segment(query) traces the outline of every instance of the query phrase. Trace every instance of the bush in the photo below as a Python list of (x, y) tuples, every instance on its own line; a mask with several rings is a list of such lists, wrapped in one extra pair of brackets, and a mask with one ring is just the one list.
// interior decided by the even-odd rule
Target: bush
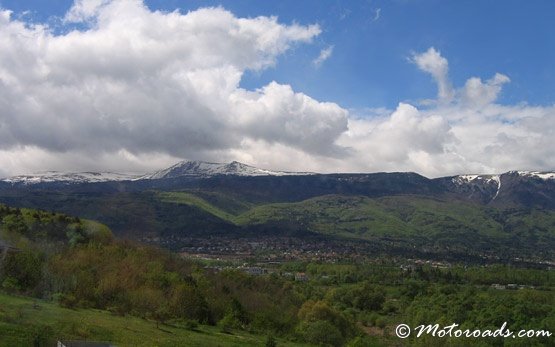
[(346, 318), (344, 314), (331, 307), (326, 303), (322, 301), (307, 301), (302, 306), (298, 313), (299, 318), (304, 322), (314, 322), (323, 321), (327, 322), (337, 330), (341, 336), (345, 338), (353, 336), (356, 329), (351, 321)]
[(190, 330), (194, 330), (198, 328), (198, 322), (194, 320), (186, 320), (184, 325), (185, 329)]
[(376, 326), (376, 323), (379, 317), (380, 317), (378, 313), (374, 312), (370, 312), (365, 318), (365, 322), (363, 323), (366, 323), (365, 326)]
[(49, 346), (53, 344), (54, 333), (52, 328), (47, 325), (40, 325), (33, 328), (32, 339), (32, 346), (38, 347)]
[(380, 343), (379, 339), (375, 337), (363, 336), (359, 336), (348, 342), (349, 343), (345, 346), (350, 347), (378, 347), (385, 346), (385, 344)]
[(265, 347), (277, 347), (277, 342), (273, 336), (269, 335), (266, 340), (265, 345)]
[(340, 331), (333, 325), (329, 322), (320, 320), (316, 321), (310, 322), (304, 322), (300, 325), (299, 329), (303, 338), (307, 342), (318, 345), (325, 346), (342, 346), (345, 341)]
[(69, 308), (73, 309), (73, 308), (77, 307), (78, 301), (78, 299), (72, 294), (62, 294), (58, 296), (59, 303), (62, 307)]
[(218, 327), (219, 326), (221, 332), (226, 333), (230, 333), (234, 329), (239, 329), (241, 328), (241, 324), (231, 313), (227, 313), (218, 323)]
[(107, 307), (107, 311), (109, 311), (112, 315), (121, 316), (125, 316), (128, 312), (127, 308), (122, 305), (114, 305), (116, 306), (111, 306)]
[(387, 323), (385, 318), (384, 317), (380, 317), (376, 319), (375, 325), (380, 328), (382, 329), (386, 327)]
[(7, 276), (2, 282), (2, 289), (6, 291), (8, 293), (15, 293), (19, 291), (21, 289), (17, 280), (17, 279), (14, 278), (10, 276)]
[[(16, 253), (8, 253), (1, 265), (3, 274), (8, 281), (6, 285), (12, 285), (12, 289), (16, 289), (25, 291), (34, 289), (39, 283), (42, 278), (43, 261), (38, 253), (30, 250), (26, 250)], [(17, 285), (14, 288), (13, 285)]]

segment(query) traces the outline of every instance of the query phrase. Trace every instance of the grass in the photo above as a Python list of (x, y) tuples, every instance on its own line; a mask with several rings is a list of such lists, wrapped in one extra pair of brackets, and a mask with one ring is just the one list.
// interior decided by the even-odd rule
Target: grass
[(157, 195), (162, 202), (169, 202), (173, 203), (184, 204), (197, 207), (219, 218), (233, 223), (235, 220), (235, 216), (232, 214), (227, 212), (222, 209), (211, 204), (202, 198), (195, 195), (191, 193), (185, 192), (161, 192)]
[[(129, 316), (123, 317), (113, 315), (109, 312), (92, 309), (71, 309), (63, 308), (54, 303), (0, 293), (0, 346), (32, 346), (36, 337), (43, 336), (49, 336), (49, 344), (59, 339), (98, 341), (108, 341), (120, 346), (263, 346), (266, 338), (262, 335), (255, 335), (240, 331), (229, 334), (220, 332), (216, 327), (200, 325), (194, 331), (170, 325), (161, 325), (157, 328), (155, 322)], [(292, 342), (278, 340), (280, 346), (300, 346)]]

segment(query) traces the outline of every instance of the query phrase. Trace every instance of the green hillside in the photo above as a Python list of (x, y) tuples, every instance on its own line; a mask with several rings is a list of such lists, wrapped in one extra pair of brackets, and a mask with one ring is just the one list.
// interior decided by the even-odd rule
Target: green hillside
[[(321, 234), (359, 239), (372, 240), (378, 238), (391, 238), (404, 239), (420, 246), (449, 248), (463, 250), (467, 248), (486, 251), (493, 249), (505, 252), (524, 250), (540, 254), (552, 251), (555, 247), (555, 215), (553, 211), (537, 209), (495, 209), (455, 200), (450, 201), (414, 196), (394, 196), (378, 198), (371, 198), (359, 196), (328, 195), (292, 203), (277, 203), (254, 206), (244, 212), (235, 208), (227, 209), (225, 204), (214, 205), (197, 192), (173, 192), (158, 194), (162, 201), (194, 206), (221, 219), (245, 228), (268, 225), (278, 226), (283, 232), (289, 229), (310, 231)], [(242, 201), (229, 199), (235, 205), (242, 205), (244, 211), (248, 205)]]
[[(38, 194), (33, 199), (56, 210), (97, 220), (111, 228), (116, 235), (139, 239), (144, 236), (173, 237), (187, 236), (200, 237), (211, 235), (239, 236), (244, 235), (304, 235), (312, 233), (339, 238), (359, 239), (388, 245), (392, 242), (411, 248), (415, 247), (430, 252), (449, 253), (453, 251), (463, 254), (470, 251), (506, 257), (524, 256), (542, 258), (552, 258), (555, 247), (555, 211), (536, 208), (505, 208), (491, 207), (454, 199), (443, 199), (412, 195), (400, 195), (374, 198), (352, 195), (326, 195), (295, 202), (270, 203), (261, 201), (255, 203), (246, 199), (243, 195), (206, 189), (192, 189), (184, 191), (150, 191), (130, 193), (77, 195)], [(29, 199), (28, 205), (35, 206)]]
[[(554, 279), (552, 271), (501, 266), (447, 266), (407, 260), (344, 262), (284, 262), (267, 266), (268, 274), (252, 276), (240, 264), (192, 260), (156, 247), (111, 238), (108, 230), (103, 225), (62, 214), (1, 206), (1, 234), (15, 246), (4, 253), (0, 261), (0, 346), (49, 346), (57, 339), (109, 341), (121, 346), (274, 346), (293, 346), (298, 342), (319, 346), (376, 346), (399, 345), (400, 341), (392, 332), (399, 323), (415, 326), (432, 322), (456, 322), (465, 327), (497, 328), (506, 321), (510, 329), (542, 329), (554, 332)], [(407, 197), (402, 200), (351, 198), (329, 196), (294, 204), (258, 206), (234, 218), (237, 223), (254, 211), (261, 211), (261, 222), (268, 223), (284, 214), (304, 213), (325, 225), (329, 218), (339, 218), (343, 224), (369, 223), (366, 219), (356, 221), (360, 214), (374, 216), (381, 210), (385, 216), (372, 219), (384, 225), (391, 220), (420, 227), (427, 224), (419, 211), (430, 211), (457, 220), (451, 208), (440, 206), (441, 202), (423, 202)], [(433, 340), (411, 336), (407, 341), (407, 345), (486, 346), (521, 346), (522, 339), (511, 345), (501, 339)], [(512, 218), (537, 225), (543, 215), (530, 212), (526, 216), (492, 215), (502, 225)], [(533, 345), (552, 345), (552, 336), (529, 340)], [(198, 197), (187, 197), (182, 204), (199, 203)], [(292, 273), (305, 273), (305, 280), (296, 280)], [(344, 210), (336, 207), (337, 203), (350, 207)]]
[(0, 204), (0, 240), (4, 240), (13, 246), (20, 247), (27, 247), (31, 244), (35, 243), (46, 244), (66, 244), (74, 245), (88, 242), (92, 240), (103, 243), (109, 242), (113, 237), (111, 230), (104, 224), (94, 221), (71, 216), (65, 214), (25, 208), (13, 208)]
[[(61, 307), (54, 303), (30, 298), (11, 296), (0, 293), (0, 346), (12, 347), (21, 346), (31, 346), (38, 341), (52, 345), (57, 339), (99, 341), (108, 341), (120, 346), (262, 346), (267, 338), (263, 335), (253, 335), (243, 331), (235, 331), (231, 333), (223, 333), (218, 328), (204, 325), (186, 328), (186, 324), (167, 324), (162, 327), (157, 327), (155, 322), (131, 316), (123, 317), (114, 315), (109, 312), (95, 309), (70, 309)], [(279, 346), (300, 346), (300, 344), (279, 340)]]

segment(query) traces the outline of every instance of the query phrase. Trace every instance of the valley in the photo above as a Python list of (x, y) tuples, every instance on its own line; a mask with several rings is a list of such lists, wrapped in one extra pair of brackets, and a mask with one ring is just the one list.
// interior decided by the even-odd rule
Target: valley
[[(0, 268), (0, 345), (50, 345), (58, 340), (110, 341), (119, 345), (176, 345), (241, 346), (245, 345), (288, 346), (397, 346), (400, 340), (395, 336), (396, 325), (407, 322), (413, 326), (433, 321), (452, 321), (471, 327), (497, 328), (506, 320), (511, 328), (554, 330), (555, 205), (555, 181), (550, 173), (512, 172), (499, 175), (468, 175), (431, 179), (412, 173), (338, 174), (294, 173), (262, 170), (234, 162), (227, 164), (184, 162), (151, 174), (130, 176), (100, 173), (60, 173), (0, 180), (0, 241), (2, 260)], [(424, 346), (435, 345), (460, 346), (460, 340), (410, 337), (405, 345)], [(507, 342), (497, 338), (465, 341), (465, 346), (475, 342), (495, 346)], [(541, 346), (551, 342), (552, 336), (529, 340)]]
[[(42, 181), (26, 175), (24, 181), (11, 178), (0, 181), (0, 202), (13, 206), (35, 208), (61, 212), (99, 221), (109, 226), (116, 236), (156, 244), (175, 251), (190, 253), (192, 248), (211, 245), (223, 255), (226, 244), (233, 243), (234, 250), (247, 249), (250, 240), (264, 242), (266, 251), (280, 253), (285, 243), (296, 249), (302, 249), (302, 242), (288, 242), (290, 238), (297, 240), (318, 240), (327, 244), (319, 251), (361, 258), (397, 256), (464, 261), (471, 263), (490, 262), (504, 262), (549, 263), (555, 260), (555, 180), (552, 173), (514, 171), (499, 175), (468, 175), (431, 179), (412, 173), (332, 174), (273, 172), (234, 162), (227, 164), (195, 162), (183, 162), (154, 173), (133, 178), (112, 174), (117, 180), (83, 182), (83, 174), (60, 174)], [(355, 253), (347, 244), (356, 244)]]

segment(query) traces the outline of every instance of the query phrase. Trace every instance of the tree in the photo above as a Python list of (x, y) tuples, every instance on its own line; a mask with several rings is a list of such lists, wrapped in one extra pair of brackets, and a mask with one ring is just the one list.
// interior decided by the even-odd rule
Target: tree
[(381, 309), (383, 304), (385, 300), (385, 294), (383, 289), (379, 288), (368, 283), (365, 283), (365, 285), (358, 289), (356, 295), (353, 306), (361, 310), (370, 310), (377, 311)]
[(43, 261), (40, 255), (30, 250), (24, 250), (19, 252), (9, 253), (4, 260), (2, 267), (2, 274), (4, 279), (11, 278), (10, 282), (22, 290), (29, 290), (38, 285), (42, 277), (42, 273)]
[(189, 284), (182, 283), (174, 286), (169, 300), (173, 315), (179, 317), (206, 323), (210, 321), (210, 313), (207, 302), (198, 289)]
[(356, 329), (353, 324), (341, 313), (331, 307), (324, 301), (313, 301), (309, 300), (303, 304), (297, 315), (301, 321), (298, 330), (307, 341), (312, 343), (336, 346), (342, 344), (349, 338), (353, 336)]
[(341, 333), (334, 325), (327, 321), (317, 320), (318, 321), (306, 322), (301, 323), (299, 330), (302, 332), (302, 335), (307, 342), (318, 345), (323, 346), (329, 346), (338, 347), (343, 345), (345, 341), (345, 337)]
[(20, 212), (17, 214), (10, 214), (4, 217), (2, 221), (2, 225), (7, 231), (18, 233), (22, 235), (26, 235), (28, 231), (28, 228), (24, 221), (23, 217)]

